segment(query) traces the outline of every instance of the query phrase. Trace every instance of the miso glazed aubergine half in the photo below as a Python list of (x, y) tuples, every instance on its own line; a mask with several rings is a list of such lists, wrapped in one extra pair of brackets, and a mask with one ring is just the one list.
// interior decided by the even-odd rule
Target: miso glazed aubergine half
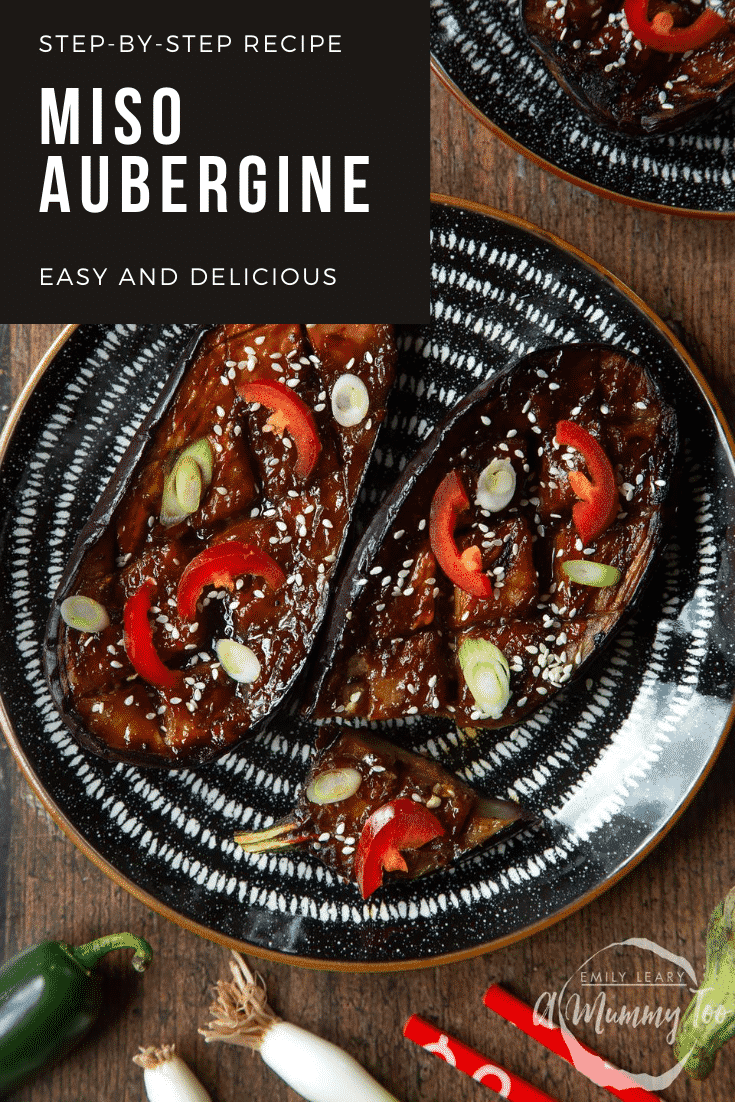
[(396, 368), (391, 325), (226, 324), (204, 332), (173, 373), (80, 536), (52, 605), (45, 650), (46, 672), (55, 701), (80, 743), (106, 757), (167, 766), (209, 760), (251, 733), (283, 703), (301, 673), (326, 610), (333, 578)]
[(292, 812), (264, 831), (236, 833), (235, 839), (248, 854), (295, 848), (308, 849), (337, 874), (356, 883), (365, 899), (381, 886), (386, 876), (391, 879), (414, 878), (445, 867), (482, 845), (499, 843), (536, 821), (515, 802), (481, 795), (433, 760), (394, 746), (378, 737), (342, 727), (326, 725), (320, 729), (320, 747)]
[(306, 711), (314, 718), (386, 720), (413, 714), (442, 716), (466, 727), (500, 727), (518, 722), (574, 679), (610, 637), (631, 601), (638, 595), (664, 537), (667, 497), (674, 472), (677, 446), (676, 418), (644, 365), (617, 349), (580, 343), (536, 352), (494, 377), (460, 404), (411, 462), (361, 540), (334, 596), (321, 657), (323, 671), (314, 681)]
[(522, 23), (529, 40), (557, 80), (585, 112), (610, 129), (636, 136), (654, 135), (685, 126), (714, 109), (724, 98), (735, 95), (735, 0), (635, 0), (520, 0)]

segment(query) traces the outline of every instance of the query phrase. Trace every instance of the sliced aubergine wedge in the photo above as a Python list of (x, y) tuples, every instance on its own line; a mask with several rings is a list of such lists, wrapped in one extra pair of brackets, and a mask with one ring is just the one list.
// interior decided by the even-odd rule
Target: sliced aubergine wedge
[(674, 474), (677, 445), (676, 418), (644, 365), (614, 347), (578, 344), (537, 351), (496, 376), (460, 404), (421, 449), (371, 523), (344, 572), (334, 598), (306, 713), (320, 721), (333, 716), (381, 721), (414, 714), (446, 717), (461, 726), (495, 728), (517, 723), (578, 676), (614, 632), (627, 608), (640, 592), (664, 538), (667, 500)]
[[(735, 0), (703, 5), (701, 0), (631, 0), (630, 9), (640, 9), (642, 42), (630, 28), (627, 17), (628, 5), (621, 0), (563, 0), (553, 3), (542, 0), (521, 0), (521, 20), (527, 36), (555, 78), (582, 110), (609, 129), (635, 136), (655, 135), (686, 126), (713, 110), (722, 99), (735, 93)], [(703, 14), (712, 24), (707, 42), (688, 48), (689, 36), (695, 43), (702, 34), (694, 25)], [(658, 36), (653, 25), (646, 33), (645, 26), (663, 18), (669, 20), (673, 34)], [(667, 49), (667, 36), (674, 45), (674, 50)]]
[(55, 701), (79, 741), (97, 753), (115, 759), (170, 766), (211, 759), (250, 734), (282, 705), (302, 670), (326, 610), (332, 581), (396, 368), (393, 332), (389, 325), (227, 324), (205, 331), (175, 371), (111, 481), (77, 543), (51, 607), (45, 650), (47, 675)]
[(307, 848), (340, 876), (356, 883), (365, 899), (390, 879), (414, 878), (451, 865), (468, 852), (504, 840), (537, 821), (515, 802), (483, 796), (431, 759), (397, 747), (377, 737), (336, 726), (328, 735), (323, 727), (319, 740), (327, 745), (318, 751), (293, 811), (269, 829), (236, 833), (235, 840), (249, 853)]

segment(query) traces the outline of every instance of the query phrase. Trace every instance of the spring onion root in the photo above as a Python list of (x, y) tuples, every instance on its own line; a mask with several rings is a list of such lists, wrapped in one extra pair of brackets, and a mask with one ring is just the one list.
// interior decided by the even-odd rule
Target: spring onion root
[(210, 1096), (185, 1062), (176, 1054), (174, 1045), (165, 1045), (160, 1047), (141, 1047), (139, 1053), (133, 1057), (133, 1061), (144, 1069), (144, 1085), (149, 1102), (212, 1102)]
[(249, 1048), (258, 1052), (266, 1064), (308, 1102), (397, 1102), (394, 1096), (385, 1091), (353, 1058), (333, 1044), (297, 1026), (280, 1020), (267, 1003), (267, 996), (262, 979), (252, 973), (242, 956), (234, 951), (230, 963), (232, 981), (218, 981), (215, 991), (215, 999), (210, 1008), (213, 1019), (206, 1028), (199, 1031), (208, 1042), (221, 1041)]

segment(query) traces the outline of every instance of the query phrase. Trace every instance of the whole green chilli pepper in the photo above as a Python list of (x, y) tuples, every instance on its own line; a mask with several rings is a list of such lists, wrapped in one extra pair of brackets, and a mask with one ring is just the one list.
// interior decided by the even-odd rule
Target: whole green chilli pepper
[(707, 930), (705, 972), (700, 986), (681, 1021), (675, 1041), (675, 1054), (685, 1069), (693, 1078), (701, 1080), (707, 1077), (713, 1069), (717, 1053), (722, 1046), (735, 1035), (735, 887), (713, 911)]
[(65, 1055), (85, 1034), (97, 1018), (101, 1005), (101, 979), (91, 971), (101, 957), (111, 951), (122, 948), (134, 948), (133, 967), (141, 973), (152, 959), (152, 950), (148, 942), (129, 933), (120, 933), (102, 937), (76, 948), (60, 942), (44, 941), (25, 950), (6, 963), (0, 970), (0, 1096), (4, 1096), (41, 1069)]

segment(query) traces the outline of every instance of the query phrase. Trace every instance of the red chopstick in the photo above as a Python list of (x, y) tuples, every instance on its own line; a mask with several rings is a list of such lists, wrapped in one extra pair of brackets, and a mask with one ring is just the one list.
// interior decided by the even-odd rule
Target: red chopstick
[(610, 1064), (582, 1042), (574, 1041), (572, 1050), (562, 1030), (543, 1016), (537, 1015), (532, 1008), (499, 986), (493, 984), (484, 995), (485, 1005), (542, 1045), (571, 1064), (593, 1082), (625, 1102), (661, 1102), (660, 1098), (642, 1087), (625, 1072)]
[(494, 1090), (510, 1102), (557, 1102), (553, 1098), (513, 1073), (494, 1063), (489, 1062), (486, 1057), (416, 1015), (412, 1015), (405, 1024), (403, 1032), (406, 1037), (477, 1081)]

